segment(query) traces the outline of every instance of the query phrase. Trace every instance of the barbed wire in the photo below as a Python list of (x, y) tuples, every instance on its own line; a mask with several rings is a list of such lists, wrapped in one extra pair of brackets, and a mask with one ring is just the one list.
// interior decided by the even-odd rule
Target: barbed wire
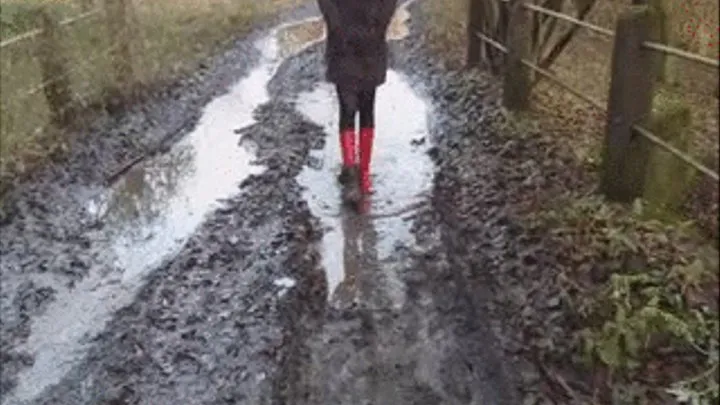
[[(2, 41), (0, 41), (0, 49), (4, 48), (11, 45), (33, 38), (39, 35), (43, 32), (44, 29), (38, 28)], [(98, 8), (63, 20), (62, 19), (59, 23), (60, 26), (65, 26), (73, 24), (84, 20), (94, 16), (103, 12), (103, 8)]]

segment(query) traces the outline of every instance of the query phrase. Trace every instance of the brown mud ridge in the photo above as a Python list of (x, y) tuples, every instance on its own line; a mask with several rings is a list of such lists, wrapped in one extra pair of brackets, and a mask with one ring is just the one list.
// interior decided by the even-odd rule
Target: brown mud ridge
[[(392, 69), (378, 95), (377, 139), (373, 164), (375, 190), (369, 215), (340, 210), (337, 174), (337, 114), (332, 88), (322, 80), (322, 33), (312, 7), (289, 14), (286, 24), (262, 30), (207, 66), (207, 72), (185, 86), (197, 97), (171, 95), (143, 113), (133, 112), (107, 123), (111, 135), (128, 134), (127, 145), (116, 144), (105, 153), (100, 144), (77, 153), (63, 169), (55, 168), (15, 193), (14, 215), (2, 228), (2, 308), (3, 405), (148, 404), (520, 404), (537, 382), (530, 366), (512, 355), (518, 350), (503, 336), (508, 317), (496, 304), (513, 292), (496, 289), (495, 272), (512, 271), (516, 261), (502, 262), (505, 253), (517, 250), (517, 237), (507, 215), (506, 190), (523, 184), (523, 176), (504, 170), (487, 123), (500, 113), (494, 84), (488, 78), (446, 70), (426, 57), (421, 38), (422, 22), (414, 5), (397, 13), (392, 32)], [(106, 157), (113, 163), (97, 167), (96, 173), (132, 158), (135, 146), (155, 143), (168, 139), (166, 151), (139, 162), (107, 188), (98, 173), (75, 177)], [(460, 163), (470, 150), (479, 179), (477, 194), (468, 193)], [(167, 136), (164, 122), (184, 122), (182, 134)], [(458, 219), (456, 213), (472, 200), (476, 215)], [(465, 231), (483, 229), (467, 240)], [(194, 119), (176, 117), (176, 109)]]

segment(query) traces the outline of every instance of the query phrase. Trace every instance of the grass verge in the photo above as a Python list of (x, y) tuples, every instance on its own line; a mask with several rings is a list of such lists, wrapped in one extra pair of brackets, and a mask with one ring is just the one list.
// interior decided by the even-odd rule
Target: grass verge
[[(196, 68), (199, 63), (237, 37), (246, 33), (254, 22), (270, 17), (283, 9), (299, 4), (303, 0), (274, 0), (264, 1), (242, 0), (133, 0), (128, 19), (131, 27), (134, 79), (140, 89), (160, 85)], [(49, 122), (49, 111), (43, 91), (41, 73), (35, 56), (37, 45), (32, 39), (5, 46), (0, 70), (0, 183), (7, 184), (9, 179), (25, 175), (65, 148), (68, 134), (53, 129)], [(81, 108), (102, 107), (113, 84), (113, 58), (109, 50), (118, 43), (107, 34), (105, 15), (101, 13), (88, 19), (62, 28), (62, 47), (56, 51), (65, 55), (69, 62), (69, 77), (73, 96)], [(83, 13), (83, 2), (102, 8), (102, 1), (83, 1), (1, 0), (0, 5), (0, 39), (7, 39), (38, 27), (34, 11), (40, 6), (46, 6), (59, 20)]]
[[(559, 362), (587, 375), (589, 380), (573, 387), (582, 386), (586, 391), (580, 404), (668, 404), (677, 403), (710, 404), (719, 401), (718, 339), (720, 334), (718, 326), (717, 184), (699, 178), (680, 213), (660, 220), (648, 214), (647, 205), (640, 201), (632, 207), (608, 203), (592, 191), (598, 181), (599, 158), (605, 123), (603, 116), (566, 92), (542, 81), (534, 91), (532, 111), (517, 116), (500, 132), (522, 142), (529, 132), (541, 133), (543, 142), (563, 151), (576, 166), (565, 170), (587, 179), (583, 189), (568, 190), (561, 183), (526, 198), (531, 200), (517, 209), (516, 215), (527, 231), (544, 241), (547, 251), (560, 265), (555, 269), (549, 268), (554, 286), (563, 299), (566, 323), (560, 325), (564, 339), (554, 344), (564, 346), (571, 356), (562, 358)], [(676, 71), (677, 80), (661, 86), (659, 91), (688, 106), (692, 116), (690, 153), (717, 169), (718, 115), (717, 100), (714, 94), (718, 74), (697, 67)], [(608, 69), (612, 44), (586, 33), (578, 36), (553, 68), (555, 74), (571, 85), (601, 101), (605, 101), (609, 82)], [(461, 67), (465, 48), (466, 0), (427, 0), (421, 4), (429, 21), (428, 46), (453, 65)], [(600, 2), (589, 20), (612, 29), (621, 7), (620, 1)], [(538, 347), (540, 358), (551, 359), (555, 356), (548, 347)], [(703, 5), (716, 10), (708, 15), (717, 15), (717, 2), (706, 1)], [(545, 329), (550, 330), (555, 326), (548, 319)], [(674, 26), (683, 26), (684, 21), (673, 21)]]

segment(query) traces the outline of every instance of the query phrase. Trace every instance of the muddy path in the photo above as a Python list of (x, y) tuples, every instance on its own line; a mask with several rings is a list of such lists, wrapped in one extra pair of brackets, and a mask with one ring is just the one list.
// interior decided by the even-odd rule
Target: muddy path
[[(196, 100), (187, 104), (188, 117), (175, 116), (172, 100), (161, 103), (170, 121), (192, 129), (172, 136), (151, 129), (163, 125), (162, 114), (143, 113), (108, 126), (127, 135), (127, 149), (94, 147), (70, 160), (75, 166), (51, 169), (35, 182), (17, 190), (12, 218), (3, 225), (2, 252), (2, 404), (512, 404), (519, 403), (514, 359), (506, 358), (487, 310), (493, 292), (467, 280), (467, 263), (457, 259), (468, 254), (444, 211), (453, 209), (446, 199), (454, 186), (447, 178), (459, 175), (447, 161), (462, 152), (457, 136), (477, 129), (463, 113), (467, 83), (456, 76), (446, 79), (443, 67), (426, 58), (422, 43), (422, 21), (413, 3), (397, 12), (391, 31), (392, 69), (378, 95), (377, 137), (373, 162), (375, 192), (366, 214), (341, 210), (335, 177), (338, 169), (337, 114), (332, 87), (322, 80), (322, 27), (312, 6), (289, 14), (280, 25), (262, 28), (212, 65)], [(131, 159), (137, 143), (161, 142), (168, 144), (163, 152), (140, 161), (108, 187), (101, 172)], [(472, 97), (482, 115), (497, 110), (497, 95), (492, 90)], [(85, 176), (71, 177), (68, 173), (101, 157), (111, 153), (110, 163)], [(487, 244), (501, 243), (502, 223)], [(474, 80), (473, 89), (491, 87), (492, 83)]]

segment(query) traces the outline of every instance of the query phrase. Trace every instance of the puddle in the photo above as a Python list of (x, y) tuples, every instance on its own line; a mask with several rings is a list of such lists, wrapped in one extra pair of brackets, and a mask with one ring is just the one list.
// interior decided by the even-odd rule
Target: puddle
[(376, 109), (376, 133), (372, 162), (373, 185), (375, 192), (371, 197), (371, 208), (367, 214), (339, 213), (340, 191), (336, 178), (340, 168), (340, 154), (337, 133), (339, 115), (334, 88), (325, 82), (311, 92), (298, 96), (297, 107), (308, 118), (324, 128), (328, 136), (325, 149), (312, 151), (314, 167), (306, 167), (299, 176), (300, 183), (306, 187), (305, 196), (314, 215), (320, 218), (326, 228), (323, 244), (323, 265), (326, 271), (331, 301), (358, 300), (357, 295), (373, 300), (379, 294), (390, 298), (393, 306), (403, 305), (404, 295), (402, 284), (385, 262), (382, 273), (373, 275), (373, 293), (360, 291), (355, 279), (387, 259), (400, 247), (412, 244), (414, 239), (410, 231), (411, 222), (408, 218), (425, 199), (431, 187), (434, 163), (426, 153), (429, 147), (428, 132), (429, 104), (415, 93), (407, 80), (396, 71), (389, 71), (386, 83), (378, 89)]
[[(130, 171), (100, 197), (87, 203), (88, 210), (102, 219), (105, 225), (102, 233), (108, 244), (107, 250), (116, 260), (108, 260), (107, 270), (94, 272), (71, 290), (61, 290), (45, 314), (34, 321), (27, 343), (20, 349), (35, 354), (34, 364), (20, 375), (19, 383), (12, 396), (3, 401), (4, 405), (26, 401), (38, 395), (47, 387), (58, 382), (82, 357), (88, 340), (100, 332), (116, 310), (131, 303), (145, 276), (170, 255), (177, 252), (203, 221), (206, 215), (219, 207), (219, 200), (238, 194), (238, 185), (250, 175), (262, 172), (265, 168), (252, 164), (255, 155), (252, 150), (239, 146), (235, 129), (253, 124), (252, 111), (268, 100), (267, 85), (284, 57), (290, 56), (320, 39), (313, 32), (317, 31), (313, 19), (281, 26), (256, 44), (262, 55), (257, 67), (231, 88), (229, 92), (208, 104), (194, 131), (179, 142), (166, 154), (142, 163)], [(282, 280), (282, 287), (290, 289), (289, 281)]]
[[(297, 179), (306, 188), (305, 196), (314, 215), (320, 218), (326, 230), (323, 240), (323, 266), (326, 272), (331, 304), (341, 305), (364, 300), (366, 304), (383, 307), (403, 305), (405, 289), (387, 259), (399, 248), (413, 243), (410, 216), (425, 200), (425, 196), (432, 186), (433, 164), (429, 156), (428, 125), (429, 104), (419, 97), (402, 75), (392, 70), (387, 73), (386, 83), (378, 89), (376, 103), (376, 135), (372, 160), (373, 187), (375, 191), (371, 198), (370, 211), (361, 216), (340, 211), (341, 202), (336, 177), (340, 167), (340, 154), (337, 134), (339, 113), (334, 87), (324, 82), (310, 93), (301, 94), (297, 101), (297, 109), (317, 124), (323, 126), (328, 136), (324, 149), (311, 151), (312, 167), (306, 167)], [(393, 16), (387, 35), (389, 40), (402, 40), (409, 34), (408, 22), (410, 18), (407, 1)], [(384, 261), (383, 271), (378, 273), (379, 264)]]

